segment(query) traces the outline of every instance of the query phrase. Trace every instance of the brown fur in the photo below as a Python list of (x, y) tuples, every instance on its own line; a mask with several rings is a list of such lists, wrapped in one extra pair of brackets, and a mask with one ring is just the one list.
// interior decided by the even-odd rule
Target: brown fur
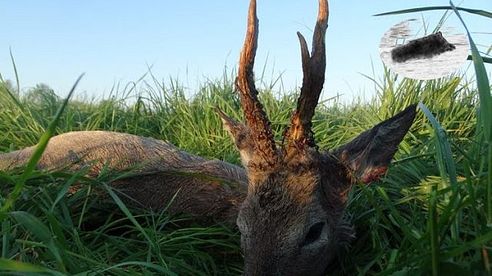
[[(116, 181), (113, 185), (127, 194), (132, 199), (127, 201), (137, 206), (158, 209), (166, 207), (170, 199), (177, 195), (169, 209), (173, 213), (186, 213), (196, 216), (207, 216), (220, 220), (226, 219), (232, 223), (237, 213), (237, 207), (244, 197), (247, 186), (245, 171), (240, 167), (217, 160), (209, 160), (180, 150), (170, 143), (150, 138), (121, 133), (101, 131), (81, 131), (68, 133), (53, 137), (50, 141), (38, 165), (38, 169), (47, 170), (65, 170), (74, 172), (89, 167), (89, 176), (96, 177), (104, 168), (114, 172), (130, 171), (135, 176)], [(0, 170), (5, 171), (16, 169), (26, 165), (35, 147), (32, 147), (0, 155)]]
[[(196, 217), (204, 217), (220, 222), (224, 222), (233, 225), (237, 216), (238, 208), (245, 196), (245, 189), (235, 183), (227, 183), (222, 179), (209, 179), (192, 175), (162, 172), (148, 175), (141, 175), (120, 180), (113, 183), (113, 187), (126, 194), (128, 198), (140, 207), (147, 208), (151, 208), (155, 210), (162, 210), (167, 207), (170, 214), (178, 214), (182, 213), (192, 215)], [(134, 190), (138, 187), (138, 191)]]

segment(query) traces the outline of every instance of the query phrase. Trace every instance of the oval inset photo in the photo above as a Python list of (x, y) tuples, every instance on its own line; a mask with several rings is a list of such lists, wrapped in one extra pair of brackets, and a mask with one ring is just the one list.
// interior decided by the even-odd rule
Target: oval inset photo
[(444, 29), (434, 33), (424, 35), (420, 34), (424, 26), (421, 21), (414, 19), (409, 19), (392, 26), (383, 36), (379, 48), (381, 58), (386, 66), (395, 72), (405, 77), (420, 80), (427, 80), (439, 78), (450, 74), (457, 70), (464, 62), (468, 55), (469, 45), (466, 35), (454, 33), (452, 28)]

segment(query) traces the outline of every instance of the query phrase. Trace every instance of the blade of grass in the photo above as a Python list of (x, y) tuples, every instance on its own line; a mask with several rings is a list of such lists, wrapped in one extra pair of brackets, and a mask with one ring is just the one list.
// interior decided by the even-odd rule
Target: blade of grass
[(438, 221), (437, 216), (437, 205), (436, 207), (437, 195), (434, 187), (433, 190), (430, 194), (429, 202), (430, 204), (429, 208), (428, 231), (430, 233), (431, 245), (432, 267), (432, 275), (439, 275), (439, 253), (440, 253)]
[(456, 211), (459, 200), (459, 195), (456, 169), (449, 142), (445, 131), (431, 112), (421, 101), (418, 105), (430, 122), (435, 133), (436, 160), (438, 165), (441, 176), (444, 179), (448, 179), (450, 184), (452, 193), (448, 203), (441, 217), (439, 228), (443, 228), (445, 224), (450, 223), (451, 225), (451, 235), (454, 240), (458, 239), (459, 235), (459, 221), (455, 218), (452, 222), (448, 219), (452, 217), (457, 218), (459, 216), (452, 216), (452, 213)]
[(2, 240), (2, 258), (6, 258), (8, 254), (9, 248), (8, 249), (9, 245), (10, 235), (12, 227), (11, 226), (11, 222), (8, 220), (4, 220), (2, 223), (2, 233), (3, 231)]
[(486, 70), (482, 58), (479, 53), (478, 49), (472, 38), (470, 33), (466, 25), (459, 12), (458, 13), (459, 8), (455, 7), (451, 0), (450, 2), (451, 6), (463, 25), (467, 33), (471, 49), (473, 62), (477, 81), (477, 88), (479, 93), (480, 105), (479, 116), (485, 138), (485, 142), (487, 146), (487, 160), (488, 164), (487, 185), (487, 222), (488, 226), (492, 226), (492, 135), (492, 97), (490, 91), (490, 86)]
[(97, 271), (97, 274), (99, 274), (110, 271), (113, 269), (120, 267), (131, 266), (138, 266), (150, 268), (156, 271), (157, 272), (162, 273), (165, 275), (179, 275), (169, 270), (158, 265), (153, 264), (148, 262), (133, 261), (129, 261), (127, 262), (120, 263), (104, 269), (102, 270)]
[(453, 192), (457, 192), (457, 177), (455, 163), (453, 159), (450, 145), (445, 131), (434, 116), (427, 107), (426, 105), (421, 102), (417, 105), (424, 113), (428, 119), (435, 132), (436, 138), (436, 156), (441, 173), (441, 176), (449, 179)]
[(58, 203), (66, 194), (69, 190), (71, 186), (79, 180), (83, 176), (87, 173), (90, 167), (81, 170), (71, 176), (69, 180), (65, 182), (65, 184), (61, 187), (59, 192), (57, 196), (50, 209), (52, 213), (55, 207)]
[(14, 95), (10, 89), (9, 90), (6, 84), (5, 86), (6, 81), (3, 78), (1, 74), (0, 75), (0, 82), (5, 85), (2, 85), (0, 88), (1, 88), (6, 91), (9, 96), (13, 101), (16, 106), (22, 111), (24, 111), (24, 107), (23, 106), (20, 102), (18, 98)]
[(64, 263), (62, 259), (58, 245), (54, 239), (48, 227), (42, 223), (39, 219), (32, 215), (26, 212), (22, 211), (14, 211), (9, 214), (20, 224), (25, 228), (34, 236), (44, 244), (54, 256), (57, 262), (59, 267), (62, 271), (66, 271)]
[(20, 82), (18, 73), (15, 61), (13, 55), (12, 50), (10, 47), (9, 50), (11, 60), (13, 67), (16, 80), (17, 89), (17, 93), (19, 96), (20, 92)]
[[(481, 56), (483, 62), (488, 63), (492, 63), (492, 58), (488, 57)], [(471, 55), (470, 54), (467, 58), (467, 60), (473, 60), (473, 56)]]
[[(376, 14), (373, 16), (378, 16), (393, 15), (410, 13), (427, 11), (440, 10), (449, 10), (453, 9), (452, 6), (432, 6), (430, 7), (424, 7), (405, 9), (401, 10), (382, 13)], [(484, 10), (465, 8), (459, 7), (455, 9), (459, 10), (464, 11), (469, 13), (487, 17), (492, 18), (492, 13)]]
[(445, 253), (444, 252), (441, 258), (446, 259), (461, 255), (474, 248), (480, 248), (485, 245), (490, 243), (492, 240), (492, 231), (488, 231), (488, 232), (482, 235), (475, 238), (474, 240), (462, 243), (460, 246), (453, 249), (449, 250)]
[(137, 221), (133, 215), (120, 198), (114, 192), (110, 186), (103, 182), (103, 186), (114, 201), (121, 210), (127, 217), (137, 228), (151, 245), (153, 243), (152, 242), (150, 238), (146, 232), (143, 228)]
[(55, 271), (36, 265), (31, 264), (3, 258), (0, 258), (0, 271), (6, 271), (22, 273), (48, 273), (52, 275), (65, 275), (63, 274)]

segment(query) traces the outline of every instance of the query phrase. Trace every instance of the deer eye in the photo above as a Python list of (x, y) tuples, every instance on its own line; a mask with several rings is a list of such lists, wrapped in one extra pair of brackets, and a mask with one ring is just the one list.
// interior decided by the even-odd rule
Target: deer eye
[(311, 226), (306, 236), (302, 245), (303, 246), (309, 245), (319, 239), (325, 224), (324, 222), (319, 222)]

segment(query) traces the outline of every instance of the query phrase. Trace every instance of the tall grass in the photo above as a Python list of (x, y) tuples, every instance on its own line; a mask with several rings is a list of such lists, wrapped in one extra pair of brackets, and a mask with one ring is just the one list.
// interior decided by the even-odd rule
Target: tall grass
[[(483, 270), (490, 274), (489, 246), (492, 233), (490, 226), (492, 215), (492, 120), (492, 99), (490, 85), (484, 62), (491, 62), (489, 57), (481, 56), (475, 43), (464, 21), (461, 16), (460, 11), (485, 17), (492, 18), (492, 14), (488, 11), (456, 7), (451, 0), (449, 6), (427, 7), (421, 7), (385, 13), (380, 15), (397, 14), (435, 10), (452, 10), (460, 20), (468, 36), (471, 52), (469, 59), (473, 61), (477, 89), (474, 94), (478, 100), (473, 115), (478, 117), (477, 123), (473, 125), (476, 129), (472, 137), (466, 137), (472, 143), (460, 148), (456, 146), (455, 151), (460, 152), (457, 156), (453, 154), (450, 144), (454, 142), (447, 137), (445, 129), (439, 123), (426, 105), (422, 103), (418, 104), (434, 128), (436, 152), (435, 156), (440, 172), (439, 177), (431, 187), (431, 191), (428, 197), (429, 206), (428, 231), (430, 237), (431, 269), (433, 275), (444, 274), (458, 274), (469, 273), (470, 268), (464, 269), (463, 265), (459, 265), (456, 256), (467, 250), (463, 248), (463, 239), (465, 232), (470, 238), (467, 228), (463, 225), (469, 225), (466, 219), (474, 219), (474, 227), (481, 230), (473, 230), (473, 235), (482, 231), (482, 236), (475, 239), (474, 246), (482, 246), (481, 254)], [(459, 176), (462, 170), (458, 169), (462, 162), (464, 166), (463, 178)], [(450, 252), (447, 238), (455, 244)], [(466, 207), (470, 207), (473, 215), (468, 212)], [(481, 216), (481, 222), (477, 220), (476, 215)], [(481, 193), (478, 198), (476, 192)], [(444, 199), (441, 204), (439, 198)], [(481, 255), (477, 250), (476, 255)]]

